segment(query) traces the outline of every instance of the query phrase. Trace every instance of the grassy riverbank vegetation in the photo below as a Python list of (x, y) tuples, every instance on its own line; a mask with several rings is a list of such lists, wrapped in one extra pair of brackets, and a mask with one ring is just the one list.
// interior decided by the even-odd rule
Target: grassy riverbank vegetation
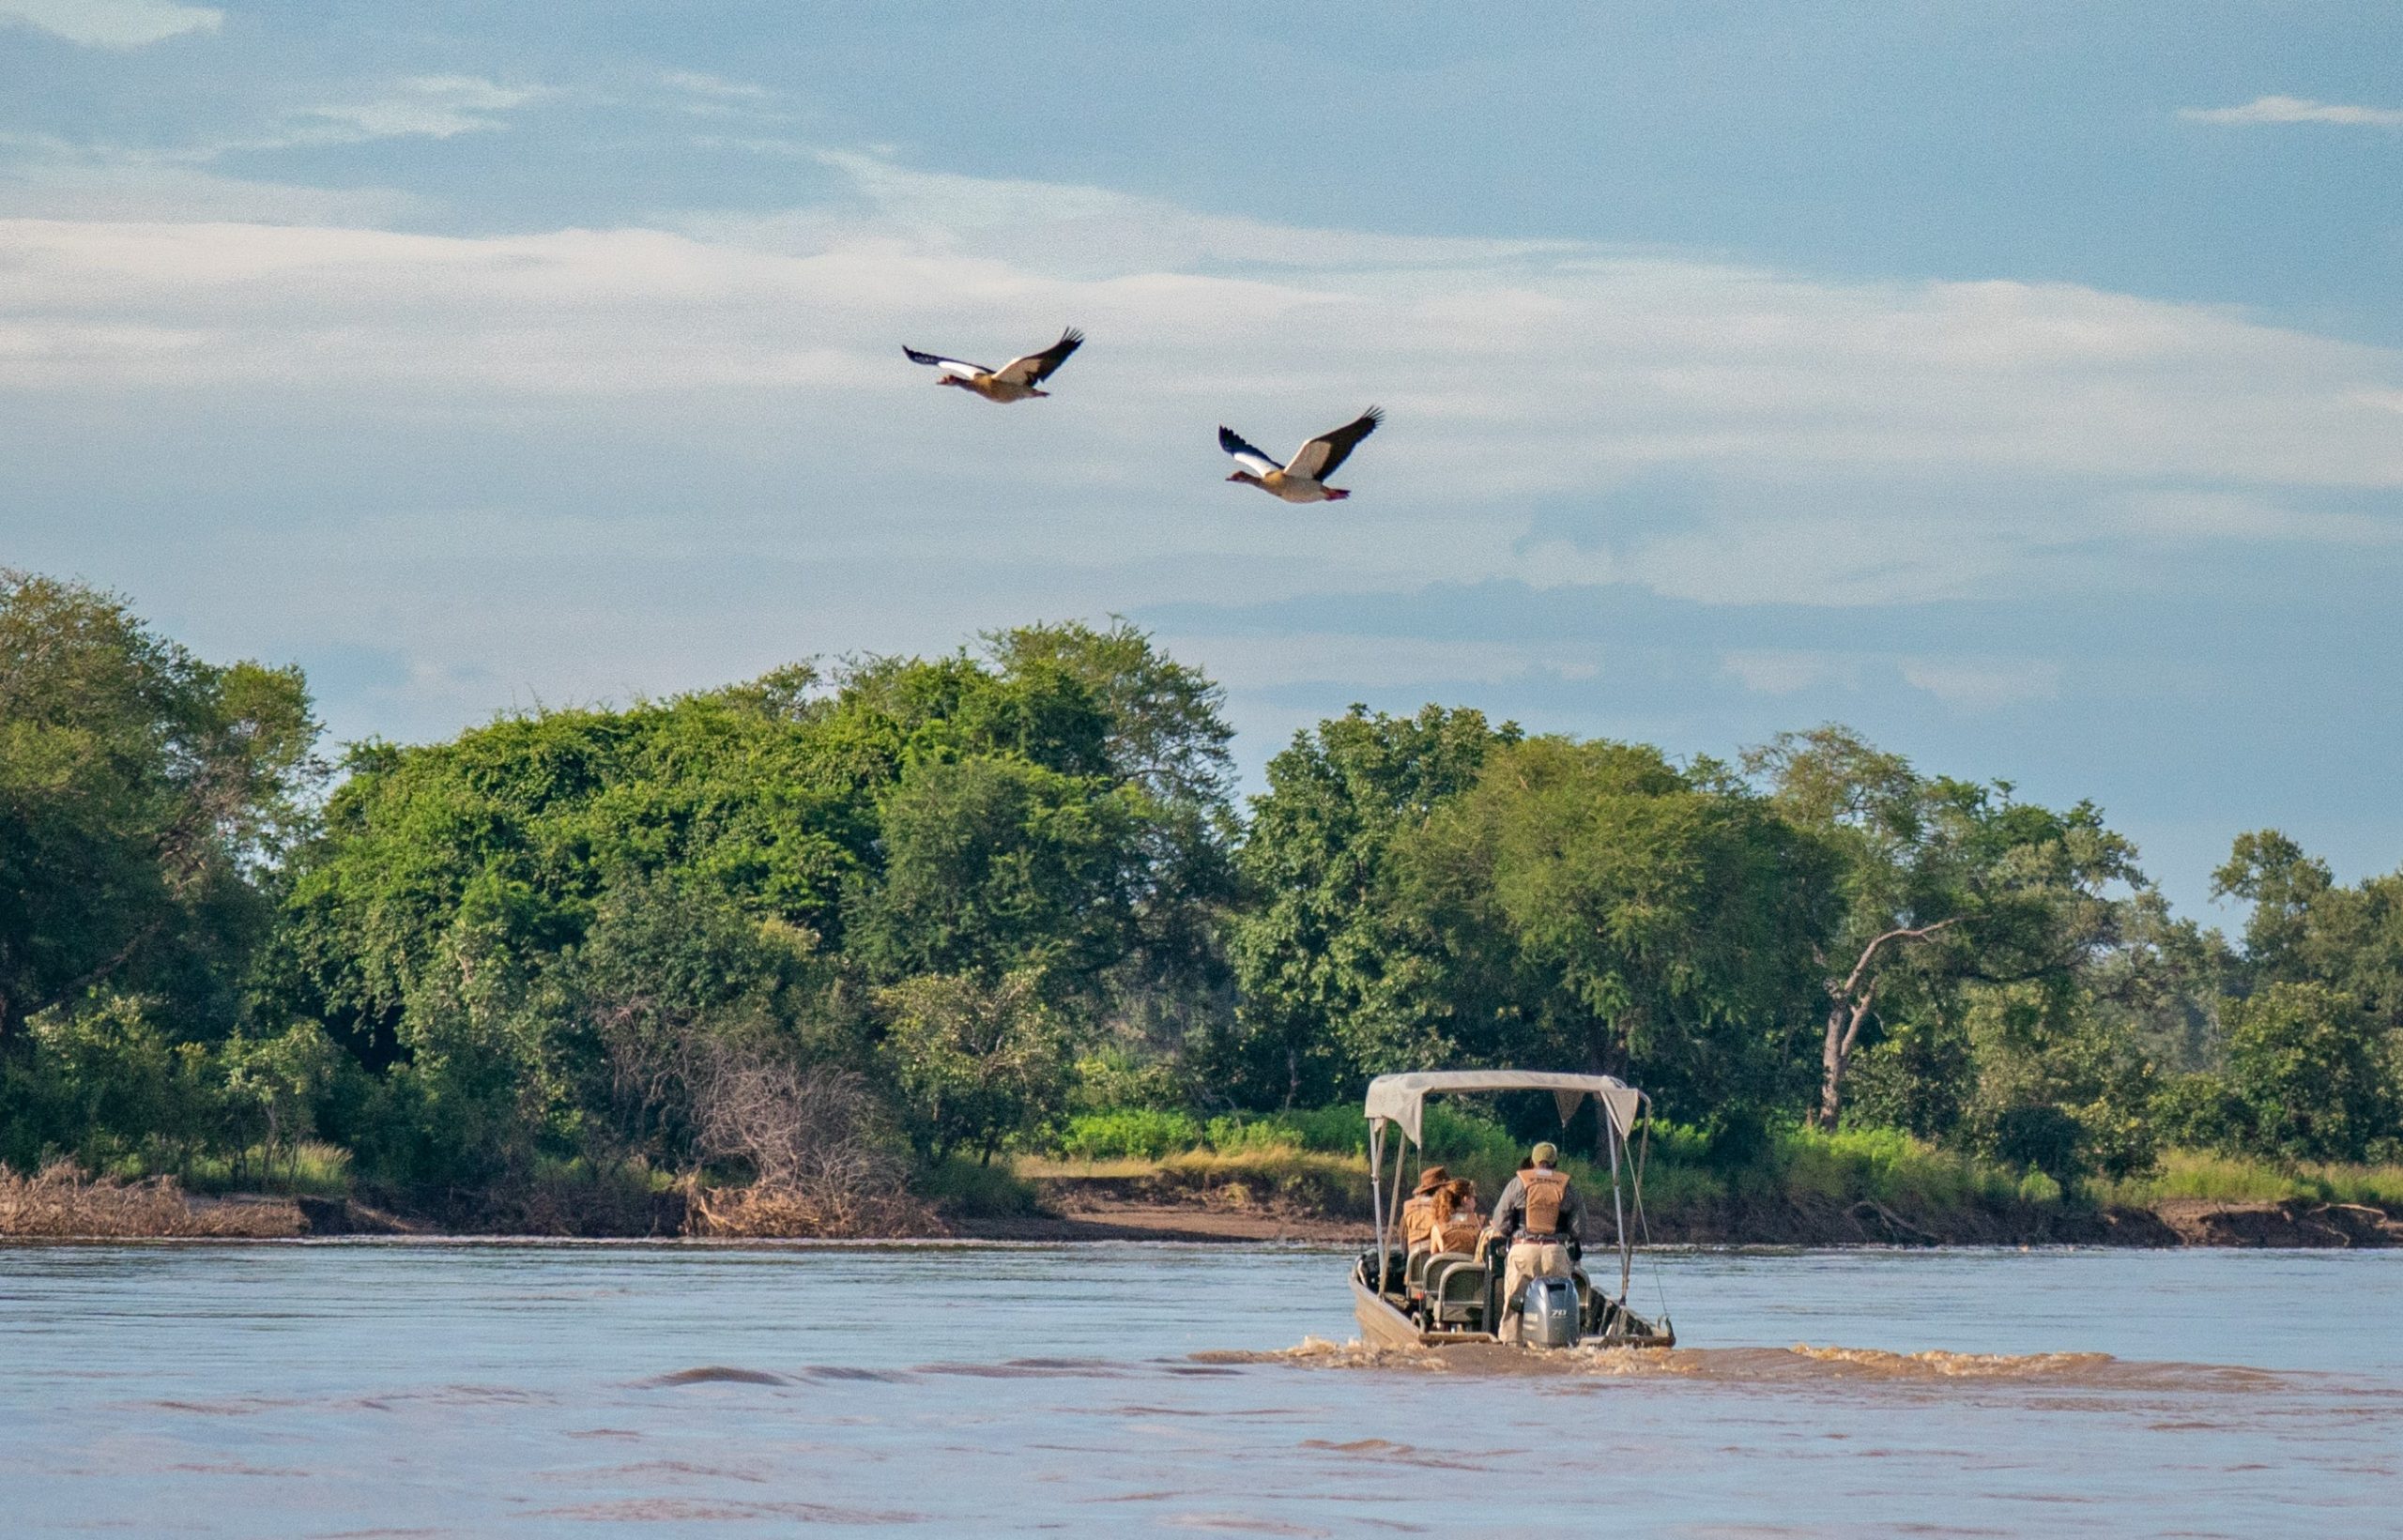
[[(1545, 1065), (1615, 1072), (1654, 1094), (1661, 1118), (1646, 1188), (1657, 1208), (1863, 1202), (1918, 1214), (1961, 1205), (2141, 1203), (2190, 1197), (2395, 1204), (2403, 1187), (2403, 873), (2349, 885), (2274, 829), (2237, 836), (2216, 888), (2248, 907), (2234, 937), (2174, 914), (2100, 807), (2027, 802), (2006, 783), (1933, 774), (1830, 724), (1715, 759), (1526, 732), (1462, 705), (1392, 716), (1357, 707), (1297, 735), (1239, 799), (1217, 688), (1126, 623), (1025, 626), (949, 656), (794, 663), (755, 680), (661, 700), (511, 713), (436, 743), (326, 743), (298, 669), (198, 660), (103, 592), (26, 573), (0, 575), (0, 1159), (18, 1182), (175, 1177), (185, 1189), (344, 1194), (462, 1225), (591, 1231), (667, 1222), (831, 1233), (937, 1225), (940, 1213), (1024, 1209), (1030, 1174), (1116, 1168), (1346, 1202), (1358, 1182), (1359, 1089), (1376, 1072), (1432, 1065)], [(1431, 1127), (1437, 1156), (1493, 1192), (1530, 1136), (1597, 1147), (1537, 1096), (1443, 1108)]]

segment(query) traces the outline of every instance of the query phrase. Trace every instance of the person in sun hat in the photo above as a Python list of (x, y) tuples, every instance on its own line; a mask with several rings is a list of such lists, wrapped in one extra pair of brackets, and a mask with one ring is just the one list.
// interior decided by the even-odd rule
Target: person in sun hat
[(1435, 1196), (1449, 1179), (1446, 1168), (1439, 1165), (1423, 1168), (1412, 1197), (1404, 1202), (1400, 1212), (1401, 1228), (1407, 1253), (1429, 1248), (1436, 1221)]
[(1478, 1204), (1475, 1182), (1467, 1179), (1453, 1179), (1436, 1191), (1433, 1204), (1435, 1215), (1431, 1244), (1437, 1253), (1469, 1253), (1474, 1250), (1484, 1227), (1484, 1218)]
[(1508, 1246), (1502, 1298), (1504, 1315), (1500, 1335), (1505, 1342), (1518, 1341), (1525, 1286), (1531, 1279), (1572, 1276), (1571, 1243), (1579, 1241), (1584, 1208), (1568, 1175), (1557, 1168), (1558, 1150), (1552, 1142), (1539, 1142), (1531, 1149), (1529, 1162), (1503, 1190), (1493, 1213), (1490, 1233)]

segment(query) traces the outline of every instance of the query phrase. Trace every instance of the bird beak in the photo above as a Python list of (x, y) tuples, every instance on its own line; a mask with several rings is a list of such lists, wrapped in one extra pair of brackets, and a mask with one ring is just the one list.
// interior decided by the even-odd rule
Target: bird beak
[(1239, 471), (1230, 475), (1225, 480), (1231, 482), (1239, 481), (1244, 480), (1244, 474)]

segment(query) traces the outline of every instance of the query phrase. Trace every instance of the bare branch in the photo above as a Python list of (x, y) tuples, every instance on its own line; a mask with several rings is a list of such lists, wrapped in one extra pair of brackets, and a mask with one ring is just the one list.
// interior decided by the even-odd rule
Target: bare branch
[(1889, 943), (1922, 940), (1964, 921), (1967, 917), (1955, 915), (1921, 927), (1898, 927), (1877, 936), (1867, 944), (1849, 975), (1830, 992), (1844, 999), (1852, 999), (1860, 988), (1862, 977), (1872, 965), (1880, 950)]

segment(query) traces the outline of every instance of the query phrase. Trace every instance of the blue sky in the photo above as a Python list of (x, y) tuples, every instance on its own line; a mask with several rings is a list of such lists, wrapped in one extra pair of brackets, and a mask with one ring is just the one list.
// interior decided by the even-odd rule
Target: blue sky
[[(303, 662), (337, 734), (427, 738), (519, 705), (613, 699), (721, 682), (806, 654), (946, 648), (1023, 618), (1128, 614), (1225, 681), (1252, 769), (1299, 725), (1351, 703), (1469, 702), (1532, 725), (1724, 755), (1782, 729), (1842, 719), (1935, 770), (2013, 780), (2030, 797), (2099, 800), (2190, 909), (2236, 831), (2284, 826), (2351, 876), (2403, 865), (2403, 8), (2381, 5), (1539, 6), (1217, 7), (188, 5), (177, 0), (0, 0), (0, 560), (110, 584), (204, 652)], [(1293, 510), (1224, 482), (1216, 423), (1282, 448), (1374, 401), (1392, 418), (1347, 468), (1350, 503)], [(1047, 401), (1001, 410), (930, 389), (899, 343), (998, 360), (1077, 323), (1094, 337)]]

